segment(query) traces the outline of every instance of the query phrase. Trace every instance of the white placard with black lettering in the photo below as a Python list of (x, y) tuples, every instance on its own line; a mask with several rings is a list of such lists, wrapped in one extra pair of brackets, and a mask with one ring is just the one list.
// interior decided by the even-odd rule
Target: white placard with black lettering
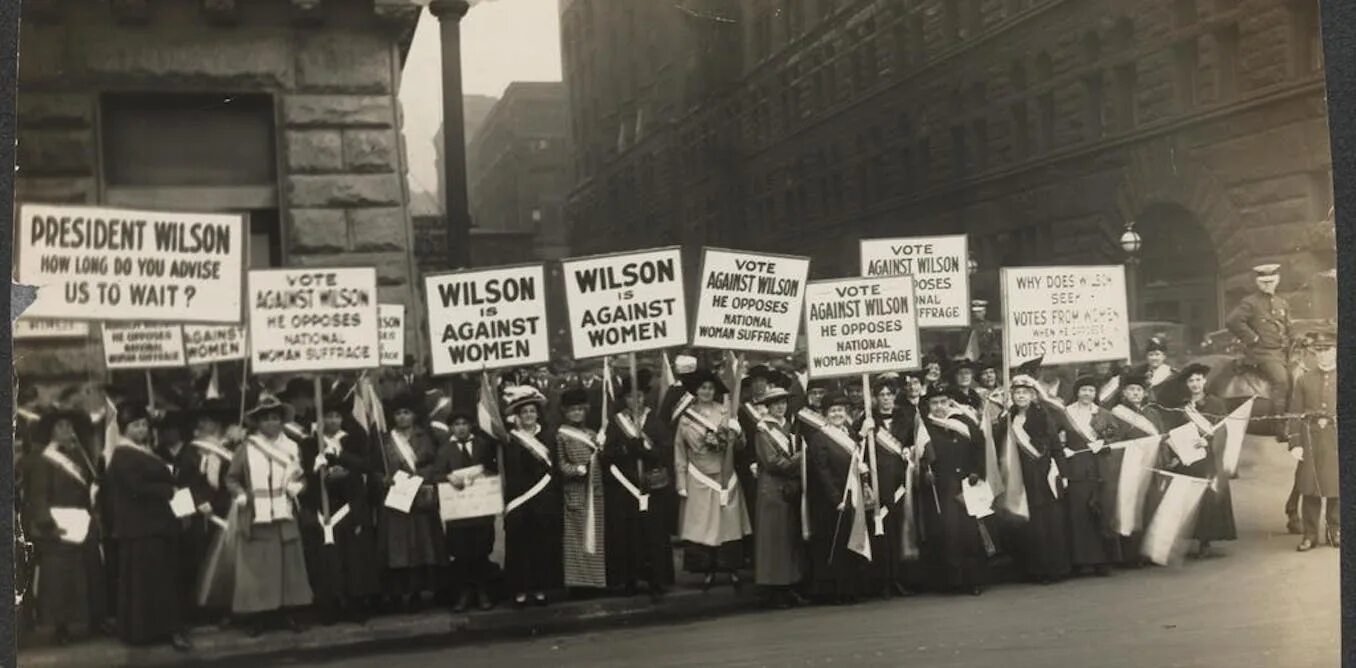
[(245, 359), (247, 355), (247, 341), (245, 327), (233, 325), (219, 326), (183, 325), (183, 332), (187, 364), (193, 365)]
[(15, 340), (48, 339), (83, 339), (89, 336), (90, 330), (88, 322), (72, 320), (56, 320), (30, 317), (25, 315), (15, 319), (11, 337)]
[(425, 278), (432, 374), (439, 375), (543, 363), (550, 360), (544, 270), (541, 264), (533, 264), (430, 275)]
[(150, 323), (103, 323), (102, 336), (106, 367), (111, 370), (118, 369), (140, 369), (182, 367), (186, 364), (181, 326)]
[(887, 276), (811, 281), (806, 292), (806, 320), (808, 371), (812, 378), (851, 376), (889, 371), (905, 371), (920, 368), (920, 349), (913, 277), (907, 276)]
[(574, 358), (581, 359), (687, 345), (687, 329), (681, 251), (676, 247), (564, 260), (562, 264)]
[(376, 270), (365, 268), (308, 268), (253, 270), (248, 275), (250, 313), (249, 317), (250, 367), (252, 372), (265, 373), (369, 369), (380, 366), (377, 304)]
[(968, 239), (963, 235), (954, 235), (869, 239), (860, 240), (861, 275), (868, 276), (907, 275), (914, 277), (920, 328), (966, 327), (971, 324), (969, 306), (970, 297)]
[(1045, 365), (1066, 364), (1129, 359), (1131, 355), (1124, 265), (1100, 266), (1028, 267), (1002, 268), (1004, 327), (1003, 333), (1008, 364), (1012, 366), (1043, 356)]
[(79, 206), (25, 204), (20, 208), (16, 281), (39, 288), (37, 299), (26, 311), (29, 316), (81, 320), (240, 323), (242, 314), (241, 302), (245, 220), (243, 215), (158, 212)]
[(381, 366), (403, 366), (405, 351), (405, 306), (401, 304), (379, 304), (378, 309), (380, 348)]
[(706, 247), (703, 257), (700, 292), (692, 340), (694, 346), (730, 350), (787, 354), (794, 352), (804, 299), (804, 289), (808, 278), (810, 259), (805, 257), (751, 253)]

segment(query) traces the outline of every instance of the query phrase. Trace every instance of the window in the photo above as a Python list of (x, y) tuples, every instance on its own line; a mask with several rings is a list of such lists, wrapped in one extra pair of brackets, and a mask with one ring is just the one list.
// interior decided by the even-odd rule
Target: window
[(920, 12), (914, 12), (908, 19), (909, 32), (908, 47), (911, 63), (916, 67), (921, 66), (926, 59), (926, 51), (924, 37), (924, 19)]
[(1239, 40), (1239, 33), (1237, 24), (1232, 23), (1216, 30), (1214, 34), (1216, 69), (1216, 101), (1221, 102), (1234, 98), (1237, 92), (1238, 46)]
[(943, 0), (942, 29), (944, 37), (947, 42), (953, 42), (961, 38), (960, 11), (959, 5), (963, 0)]
[(1101, 71), (1097, 71), (1085, 77), (1084, 84), (1086, 95), (1085, 123), (1087, 128), (1087, 139), (1092, 140), (1100, 139), (1104, 134), (1104, 110), (1103, 79)]
[(1134, 127), (1136, 123), (1137, 69), (1135, 63), (1131, 62), (1117, 67), (1114, 72), (1115, 99), (1114, 106), (1117, 127), (1122, 130), (1128, 130)]
[(914, 140), (912, 122), (908, 114), (900, 114), (897, 126), (898, 135), (902, 139), (899, 151), (900, 177), (897, 181), (896, 193), (907, 191), (914, 176), (914, 153), (913, 146)]
[(1020, 161), (1026, 159), (1031, 152), (1028, 113), (1028, 102), (1024, 95), (1028, 85), (1025, 67), (1021, 60), (1015, 60), (1012, 65), (1010, 73), (1010, 84), (1014, 93), (1018, 97), (1010, 104), (1010, 111), (1012, 126), (1014, 159)]
[(1289, 5), (1291, 31), (1290, 40), (1290, 57), (1292, 74), (1297, 77), (1306, 76), (1321, 71), (1323, 67), (1323, 57), (1317, 0), (1296, 0)]
[(1041, 149), (1048, 152), (1055, 148), (1055, 109), (1053, 92), (1048, 91), (1041, 93), (1037, 99)]
[(1174, 65), (1175, 87), (1179, 111), (1185, 111), (1190, 109), (1196, 104), (1198, 88), (1197, 77), (1199, 66), (1199, 50), (1198, 46), (1199, 38), (1193, 35), (1174, 46)]

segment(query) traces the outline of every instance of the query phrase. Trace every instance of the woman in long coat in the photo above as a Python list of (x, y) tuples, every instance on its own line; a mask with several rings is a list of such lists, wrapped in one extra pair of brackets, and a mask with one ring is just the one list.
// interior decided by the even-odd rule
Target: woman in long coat
[(1075, 401), (1065, 409), (1070, 422), (1060, 434), (1064, 447), (1063, 472), (1068, 481), (1067, 490), (1071, 563), (1074, 569), (1092, 568), (1099, 577), (1109, 575), (1109, 566), (1121, 561), (1120, 546), (1112, 527), (1111, 516), (1115, 508), (1115, 497), (1106, 497), (1106, 490), (1114, 490), (1112, 483), (1117, 472), (1112, 462), (1112, 452), (1103, 447), (1119, 440), (1117, 421), (1098, 406), (1098, 395), (1104, 380), (1094, 376), (1082, 376), (1074, 382)]
[(1057, 442), (1056, 426), (1052, 417), (1036, 400), (1038, 389), (1036, 379), (1021, 374), (1012, 380), (1011, 395), (1014, 402), (1006, 418), (994, 424), (994, 440), (1003, 443), (1011, 436), (1018, 446), (1007, 450), (1018, 453), (1029, 516), (1020, 526), (1020, 556), (1028, 577), (1043, 584), (1064, 578), (1070, 570), (1067, 530), (1066, 496), (1060, 482), (1062, 451)]
[[(1301, 504), (1303, 538), (1296, 549), (1302, 552), (1310, 550), (1318, 544), (1320, 528), (1326, 527), (1325, 534), (1326, 544), (1340, 548), (1340, 535), (1338, 503), (1338, 461), (1335, 333), (1330, 330), (1311, 333), (1310, 344), (1314, 358), (1312, 367), (1297, 379), (1289, 410), (1302, 416), (1288, 422), (1291, 454), (1300, 458), (1296, 483), (1297, 491), (1302, 495)], [(1324, 516), (1320, 518), (1320, 508), (1325, 505)]]
[[(1161, 437), (1166, 431), (1161, 412), (1155, 407), (1147, 405), (1149, 382), (1144, 366), (1130, 368), (1122, 374), (1117, 393), (1108, 412), (1116, 419), (1118, 436), (1124, 441), (1154, 436), (1160, 437), (1156, 444), (1145, 447), (1146, 453), (1141, 464), (1160, 467), (1168, 467), (1168, 450)], [(1117, 517), (1114, 521), (1119, 531), (1123, 566), (1136, 567), (1150, 563), (1140, 554), (1143, 538), (1143, 531), (1162, 492), (1149, 477), (1133, 505), (1138, 509), (1136, 516)], [(1123, 496), (1129, 499), (1132, 493), (1119, 489), (1121, 473), (1127, 458), (1126, 450), (1118, 449), (1112, 457), (1117, 476), (1114, 498), (1119, 505)], [(1127, 503), (1127, 512), (1134, 512)]]
[(127, 405), (119, 408), (117, 418), (121, 436), (112, 453), (106, 476), (113, 505), (113, 534), (117, 543), (118, 563), (116, 599), (118, 634), (127, 643), (140, 644), (169, 639), (176, 650), (183, 651), (192, 647), (185, 633), (181, 595), (179, 591), (179, 546), (180, 523), (169, 506), (175, 491), (175, 480), (170, 468), (148, 446), (151, 428), (148, 414), (141, 406)]
[(556, 431), (559, 472), (562, 478), (561, 488), (563, 499), (563, 569), (565, 586), (573, 588), (606, 588), (605, 502), (603, 496), (603, 473), (599, 456), (601, 448), (597, 433), (584, 425), (589, 411), (589, 394), (580, 387), (563, 392), (561, 398), (563, 423)]
[[(867, 499), (850, 499), (845, 492), (854, 475), (859, 481), (867, 470), (863, 457), (857, 454), (860, 449), (850, 429), (851, 400), (843, 393), (833, 393), (823, 400), (826, 423), (810, 430), (806, 447), (806, 491), (812, 528), (810, 544), (811, 568), (810, 595), (820, 601), (830, 603), (854, 603), (865, 587), (870, 564), (861, 553), (849, 548), (854, 534), (870, 536), (871, 528), (856, 523), (865, 522), (868, 511), (875, 510)], [(863, 497), (868, 487), (862, 484)], [(863, 503), (863, 508), (856, 508), (855, 503)]]
[(388, 411), (395, 423), (382, 442), (382, 459), (385, 470), (385, 484), (389, 490), (395, 481), (397, 472), (424, 479), (408, 512), (382, 505), (378, 519), (378, 543), (385, 556), (385, 570), (382, 589), (388, 596), (400, 596), (403, 609), (412, 610), (422, 605), (424, 592), (437, 592), (442, 586), (448, 560), (442, 524), (434, 485), (437, 481), (435, 444), (428, 432), (416, 425), (421, 399), (409, 394), (400, 394), (389, 402)]
[(769, 603), (785, 607), (803, 602), (793, 589), (803, 579), (805, 570), (801, 526), (801, 467), (803, 454), (791, 432), (791, 427), (786, 415), (791, 394), (783, 388), (772, 386), (754, 400), (766, 408), (767, 414), (756, 427), (755, 448), (759, 473), (757, 483), (757, 514), (759, 521), (755, 528), (755, 583), (770, 590)]
[(986, 552), (981, 535), (979, 522), (967, 512), (962, 493), (962, 484), (974, 484), (986, 477), (984, 447), (985, 440), (979, 426), (950, 408), (952, 399), (946, 392), (933, 389), (923, 396), (926, 414), (920, 418), (927, 440), (920, 463), (922, 484), (917, 499), (924, 529), (923, 558), (931, 573), (930, 581), (939, 588), (979, 595), (987, 577)]
[(717, 376), (708, 370), (698, 370), (682, 376), (684, 387), (694, 399), (684, 399), (675, 434), (675, 472), (678, 494), (681, 498), (679, 537), (689, 545), (685, 555), (685, 568), (691, 572), (705, 572), (704, 588), (711, 587), (718, 571), (729, 572), (732, 586), (738, 588), (741, 584), (737, 571), (743, 562), (742, 539), (752, 533), (748, 511), (734, 469), (733, 454), (744, 440), (728, 426), (730, 414), (718, 397), (728, 391)]
[(554, 433), (538, 421), (547, 398), (531, 386), (516, 386), (505, 389), (506, 409), (517, 419), (504, 450), (501, 464), (505, 501), (504, 529), (505, 535), (505, 587), (514, 597), (515, 606), (527, 605), (530, 595), (537, 605), (548, 604), (547, 592), (560, 586), (562, 579), (561, 541), (562, 535), (562, 500), (559, 481), (555, 477), (556, 439)]
[[(893, 380), (878, 381), (873, 390), (873, 416), (877, 471), (876, 482), (879, 489), (876, 495), (883, 532), (878, 537), (874, 530), (874, 516), (871, 534), (875, 580), (869, 593), (877, 593), (884, 597), (907, 594), (909, 581), (904, 562), (915, 555), (906, 554), (904, 539), (906, 508), (911, 509), (911, 505), (906, 505), (905, 493), (909, 464), (907, 446), (912, 443), (918, 417), (915, 405), (902, 410), (896, 404), (898, 392)], [(864, 420), (854, 427), (862, 436), (865, 445), (866, 432)], [(953, 386), (953, 394), (959, 399), (963, 394)]]
[(622, 586), (628, 594), (636, 592), (638, 580), (646, 580), (651, 598), (658, 598), (674, 580), (671, 544), (668, 524), (669, 498), (665, 492), (672, 492), (671, 477), (668, 467), (672, 455), (662, 444), (662, 434), (656, 433), (655, 425), (661, 422), (659, 412), (646, 408), (644, 403), (649, 380), (645, 371), (638, 373), (639, 388), (632, 390), (629, 379), (623, 380), (621, 395), (626, 403), (609, 421), (605, 445), (606, 553), (609, 585)]
[[(88, 433), (88, 419), (82, 412), (58, 409), (43, 417), (33, 434), (48, 443), (30, 469), (28, 501), (33, 538), (37, 549), (39, 587), (37, 591), (39, 621), (54, 626), (56, 643), (63, 644), (69, 641), (69, 625), (86, 623), (91, 631), (97, 630), (105, 620), (106, 611), (103, 566), (100, 550), (100, 531), (93, 503), (93, 494), (97, 481), (95, 464), (82, 444), (78, 427)], [(53, 509), (69, 514), (84, 513), (89, 528), (83, 540), (74, 543), (53, 518)]]
[[(1213, 427), (1228, 414), (1228, 409), (1221, 398), (1206, 393), (1207, 376), (1211, 368), (1202, 364), (1191, 364), (1180, 371), (1158, 391), (1159, 399), (1171, 408), (1181, 409), (1165, 411), (1163, 415), (1168, 430), (1190, 422), (1194, 424), (1205, 445), (1207, 456), (1189, 465), (1180, 465), (1173, 468), (1174, 472), (1210, 481), (1202, 497), (1197, 514), (1195, 530), (1192, 536), (1198, 541), (1198, 548), (1191, 556), (1202, 558), (1213, 556), (1210, 547), (1212, 542), (1237, 539), (1237, 532), (1233, 510), (1229, 476), (1221, 475), (1223, 453), (1222, 440), (1226, 435), (1223, 429), (1216, 431)], [(1172, 392), (1179, 387), (1181, 392)]]

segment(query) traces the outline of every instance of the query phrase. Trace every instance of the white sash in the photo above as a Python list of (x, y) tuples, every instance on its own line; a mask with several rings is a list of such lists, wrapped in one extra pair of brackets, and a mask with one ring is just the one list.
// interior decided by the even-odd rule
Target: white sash
[(615, 465), (608, 467), (611, 474), (636, 500), (638, 505), (639, 511), (643, 513), (648, 511), (649, 499), (649, 495), (641, 492), (631, 481), (627, 479)]
[(35, 422), (41, 421), (41, 416), (34, 412), (20, 407), (15, 407), (13, 412), (18, 416), (30, 421)]
[(88, 487), (90, 483), (85, 478), (78, 466), (62, 452), (60, 452), (55, 444), (51, 444), (42, 451), (42, 457), (56, 466), (69, 475), (83, 487)]
[(506, 505), (504, 513), (507, 515), (529, 501), (546, 488), (552, 479), (552, 475), (548, 471), (529, 489), (522, 494), (509, 501)]
[(563, 425), (558, 428), (557, 433), (587, 446), (596, 453), (598, 446), (594, 439), (586, 432), (578, 428), (568, 425)]
[(429, 422), (430, 427), (441, 432), (450, 432), (450, 428), (446, 423), (439, 421), (434, 420)]
[(1089, 410), (1084, 410), (1080, 404), (1075, 403), (1066, 409), (1066, 413), (1070, 419), (1072, 425), (1089, 443), (1100, 439), (1093, 429), (1091, 423), (1092, 416), (1100, 410), (1096, 405), (1092, 405)]
[(1158, 366), (1154, 369), (1149, 378), (1150, 387), (1155, 387), (1168, 379), (1172, 375), (1173, 371), (1167, 364)]
[(773, 429), (770, 425), (772, 423), (765, 419), (758, 422), (758, 427), (763, 433), (767, 434), (780, 449), (787, 455), (792, 455), (791, 445), (786, 435), (779, 429)]
[(902, 458), (904, 457), (903, 445), (896, 439), (890, 431), (882, 429), (877, 431), (876, 438), (876, 442), (884, 447), (892, 453)]
[[(649, 450), (653, 449), (652, 441), (649, 436), (632, 421), (631, 417), (623, 411), (616, 414), (617, 423), (628, 438), (637, 439), (642, 439), (645, 449)], [(648, 408), (640, 415), (640, 423), (643, 425), (648, 415)]]
[(1099, 390), (1098, 395), (1098, 401), (1103, 402), (1108, 401), (1115, 392), (1119, 389), (1120, 383), (1120, 376), (1112, 376), (1110, 380), (1103, 384)]
[(214, 456), (223, 460), (229, 461), (232, 456), (230, 452), (220, 445), (203, 439), (196, 439), (190, 442), (196, 448), (206, 453)]
[(1122, 404), (1114, 407), (1111, 410), (1112, 415), (1143, 432), (1148, 435), (1158, 435), (1159, 431), (1145, 416)]
[(690, 393), (685, 392), (676, 403), (670, 419), (676, 422), (683, 415), (695, 400), (695, 396)]
[(703, 473), (693, 463), (689, 463), (688, 471), (697, 482), (717, 493), (719, 497), (719, 505), (723, 507), (727, 506), (730, 502), (733, 491), (738, 487), (738, 476), (732, 476), (728, 485), (723, 488), (720, 484)]
[(298, 439), (303, 439), (307, 437), (309, 433), (307, 430), (300, 425), (294, 422), (288, 422), (283, 425), (285, 431), (289, 432), (289, 435)]
[(1031, 442), (1029, 434), (1025, 431), (1024, 427), (1026, 420), (1026, 415), (1024, 413), (1014, 415), (1010, 423), (1010, 433), (1015, 439), (1018, 445), (1031, 457), (1038, 460), (1042, 455), (1034, 446)]
[(856, 456), (857, 452), (857, 445), (846, 431), (841, 428), (829, 427), (820, 431), (845, 450), (851, 455)]
[(263, 524), (292, 518), (291, 504), (286, 492), (292, 458), (285, 452), (264, 441), (260, 435), (254, 434), (248, 440), (249, 448), (246, 453), (250, 473), (251, 491), (254, 503), (253, 524)]
[(808, 407), (799, 409), (796, 416), (817, 430), (823, 431), (828, 424), (825, 418), (816, 411)]
[(967, 438), (971, 435), (968, 426), (961, 422), (950, 417), (940, 419), (927, 414), (927, 419), (932, 423), (940, 427), (947, 429)]
[(718, 426), (711, 422), (708, 418), (689, 406), (680, 417), (685, 417), (695, 422), (700, 426), (711, 432), (715, 432), (719, 430)]
[(535, 435), (518, 429), (514, 429), (512, 434), (517, 441), (533, 455), (543, 463), (549, 467), (551, 464), (549, 449), (537, 439)]
[(349, 514), (350, 506), (346, 504), (331, 515), (329, 523), (326, 523), (322, 514), (318, 513), (319, 523), (323, 532), (324, 544), (329, 545), (334, 544), (334, 528)]
[(413, 450), (412, 446), (407, 437), (397, 430), (392, 430), (390, 433), (392, 443), (394, 444), (398, 453), (408, 466), (411, 472), (417, 471), (416, 456)]
[(1201, 431), (1202, 435), (1209, 436), (1214, 432), (1214, 428), (1204, 416), (1199, 411), (1192, 402), (1188, 402), (1184, 411), (1187, 416), (1194, 424)]

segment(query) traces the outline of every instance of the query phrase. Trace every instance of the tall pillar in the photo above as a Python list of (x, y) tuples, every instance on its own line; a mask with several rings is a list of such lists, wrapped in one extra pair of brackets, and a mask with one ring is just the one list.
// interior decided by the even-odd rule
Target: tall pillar
[(444, 185), (445, 198), (444, 207), (449, 268), (464, 268), (470, 266), (470, 220), (465, 147), (462, 78), (460, 51), (460, 22), (470, 8), (468, 0), (432, 0), (429, 6), (431, 12), (439, 20), (441, 50), (442, 86)]

